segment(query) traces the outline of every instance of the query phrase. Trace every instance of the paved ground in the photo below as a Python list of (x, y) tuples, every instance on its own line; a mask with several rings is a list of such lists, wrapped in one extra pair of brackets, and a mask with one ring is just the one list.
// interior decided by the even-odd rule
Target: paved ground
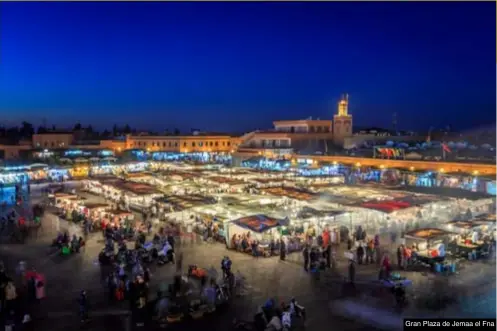
[[(216, 243), (183, 243), (181, 249), (184, 255), (184, 269), (191, 263), (206, 267), (213, 266), (218, 268), (222, 256), (229, 254), (233, 261), (233, 270), (239, 270), (247, 279), (248, 293), (234, 304), (226, 313), (228, 317), (210, 320), (211, 330), (228, 330), (233, 317), (250, 320), (257, 307), (271, 296), (282, 302), (293, 296), (307, 308), (309, 317), (307, 330), (350, 330), (371, 329), (372, 324), (384, 329), (384, 324), (375, 324), (375, 319), (388, 320), (394, 326), (400, 328), (401, 314), (393, 309), (394, 305), (393, 297), (372, 285), (377, 274), (377, 266), (357, 266), (357, 285), (355, 290), (348, 288), (343, 281), (347, 263), (341, 258), (338, 262), (338, 272), (327, 272), (318, 281), (303, 270), (299, 254), (289, 256), (285, 263), (276, 258), (256, 258), (236, 252), (227, 252), (224, 246)], [(102, 246), (102, 238), (100, 233), (92, 235), (84, 251), (80, 254), (68, 257), (62, 257), (48, 247), (55, 236), (58, 226), (69, 229), (71, 233), (81, 231), (78, 227), (59, 220), (48, 212), (43, 221), (43, 227), (37, 238), (31, 238), (25, 245), (5, 244), (0, 246), (0, 255), (13, 272), (13, 265), (21, 260), (27, 261), (29, 265), (44, 273), (47, 279), (47, 296), (39, 309), (47, 319), (39, 323), (37, 329), (55, 331), (68, 329), (73, 325), (78, 325), (76, 299), (80, 289), (87, 289), (91, 300), (93, 316), (92, 330), (107, 329), (121, 325), (124, 330), (127, 324), (125, 306), (108, 305), (101, 281), (107, 270), (101, 268), (95, 260)], [(404, 310), (403, 315), (418, 316), (430, 313), (422, 309), (425, 298), (433, 294), (435, 288), (444, 288), (467, 298), (465, 305), (473, 308), (472, 314), (480, 313), (493, 299), (487, 293), (495, 293), (495, 264), (487, 262), (473, 262), (460, 270), (460, 274), (447, 279), (420, 272), (408, 272), (402, 273), (414, 282), (410, 297), (413, 304)], [(169, 283), (174, 272), (172, 266), (156, 267), (152, 265), (152, 287), (156, 287), (161, 283)], [(342, 318), (343, 313), (356, 319), (365, 319), (368, 326)], [(445, 313), (459, 314), (464, 307), (451, 307)], [(467, 292), (478, 290), (475, 297), (468, 297)], [(352, 314), (362, 312), (361, 316)], [(495, 308), (495, 294), (493, 300)]]

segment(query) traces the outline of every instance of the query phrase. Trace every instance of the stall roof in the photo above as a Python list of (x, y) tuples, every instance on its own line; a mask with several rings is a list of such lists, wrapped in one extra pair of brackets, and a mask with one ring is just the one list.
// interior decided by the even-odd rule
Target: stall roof
[(428, 240), (437, 238), (452, 234), (454, 234), (451, 232), (436, 228), (420, 228), (422, 229), (418, 229), (410, 231), (406, 233), (405, 232), (405, 237), (408, 238), (419, 239)]
[(191, 179), (196, 178), (200, 176), (198, 173), (195, 173), (183, 171), (170, 170), (166, 170), (164, 171), (160, 171), (160, 175), (168, 177), (168, 176), (172, 177), (175, 176), (180, 177), (184, 179)]
[(141, 178), (148, 177), (152, 176), (152, 173), (148, 172), (139, 172), (135, 173), (128, 173), (126, 176), (126, 177), (131, 178)]
[(114, 186), (116, 188), (124, 191), (128, 191), (136, 195), (143, 195), (160, 194), (162, 193), (153, 186), (147, 184), (131, 182), (124, 181), (120, 180), (121, 181), (116, 181), (108, 182), (108, 185)]
[(496, 223), (496, 215), (494, 214), (484, 214), (482, 215), (476, 216), (472, 221), (476, 223)]
[(379, 211), (386, 213), (391, 213), (400, 210), (406, 209), (411, 207), (414, 206), (407, 202), (401, 201), (372, 201), (368, 202), (360, 203), (359, 207), (376, 210)]
[(92, 209), (107, 208), (109, 207), (109, 205), (105, 203), (86, 203), (82, 206), (88, 209)]
[(254, 215), (243, 217), (233, 221), (233, 223), (239, 226), (247, 229), (257, 233), (262, 233), (271, 229), (277, 227), (281, 225), (281, 220), (264, 215), (258, 214), (259, 215)]
[(277, 187), (273, 188), (266, 188), (262, 190), (264, 192), (273, 195), (278, 196), (282, 196), (302, 201), (308, 201), (313, 199), (317, 196), (315, 194), (307, 191), (289, 187)]
[(214, 182), (221, 184), (226, 184), (234, 186), (239, 185), (244, 185), (246, 184), (244, 181), (236, 179), (234, 179), (226, 177), (218, 176), (212, 176), (205, 179), (209, 179), (207, 180)]
[(204, 219), (210, 221), (218, 221), (222, 222), (227, 221), (227, 218), (223, 216), (207, 214), (208, 213), (198, 213), (199, 216)]
[(282, 178), (254, 178), (253, 181), (263, 184), (277, 183), (281, 183), (287, 181), (288, 181), (288, 179)]
[(455, 220), (453, 221), (447, 222), (448, 225), (456, 227), (461, 229), (468, 230), (481, 226), (481, 224), (476, 223), (478, 222), (461, 221)]
[[(439, 187), (425, 187), (410, 186), (406, 187), (398, 188), (399, 190), (419, 193), (426, 194), (430, 194), (435, 195), (442, 199), (442, 197), (449, 198), (455, 198), (472, 200), (476, 200), (495, 197), (486, 193), (478, 192), (472, 192), (467, 190), (455, 188)], [(398, 190), (393, 187), (392, 190)]]
[(304, 219), (308, 219), (314, 217), (331, 217), (339, 215), (344, 213), (347, 211), (337, 210), (319, 210), (314, 208), (308, 207), (303, 207), (299, 212), (297, 216), (299, 218)]
[(174, 206), (174, 208), (179, 209), (179, 211), (195, 207), (218, 203), (214, 198), (209, 196), (195, 195), (187, 195), (183, 196), (175, 195), (171, 195), (173, 196), (168, 196), (156, 199), (156, 201), (168, 203)]

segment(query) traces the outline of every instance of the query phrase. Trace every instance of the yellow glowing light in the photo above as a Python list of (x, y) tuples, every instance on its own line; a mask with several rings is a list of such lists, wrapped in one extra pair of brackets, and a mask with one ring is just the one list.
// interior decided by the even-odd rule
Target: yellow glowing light
[(147, 150), (148, 153), (150, 150), (150, 148), (145, 149)]
[(474, 176), (475, 175), (478, 175), (480, 173), (478, 172), (480, 171), (477, 170), (473, 171)]
[(234, 150), (232, 148), (231, 153), (234, 153)]
[(258, 155), (262, 155), (262, 151), (261, 153), (259, 150)]
[(384, 165), (380, 165), (380, 169), (384, 169), (386, 167)]
[(121, 152), (121, 147), (118, 147), (118, 151)]
[(184, 153), (188, 153), (188, 150), (186, 149), (185, 148)]
[(337, 165), (337, 161), (333, 161), (332, 163), (333, 165)]
[(356, 167), (361, 167), (361, 163), (357, 162), (356, 165)]
[(416, 170), (415, 169), (412, 165), (409, 169), (412, 171)]
[(441, 168), (439, 172), (443, 173), (444, 172), (445, 172), (444, 168)]

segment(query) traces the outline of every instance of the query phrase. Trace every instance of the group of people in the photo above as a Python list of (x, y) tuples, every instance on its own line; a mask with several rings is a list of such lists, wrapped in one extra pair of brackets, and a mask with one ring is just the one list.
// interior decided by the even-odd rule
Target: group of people
[(75, 233), (71, 238), (67, 230), (63, 232), (59, 232), (51, 245), (60, 249), (63, 255), (68, 255), (72, 253), (79, 253), (81, 248), (85, 245), (84, 239), (80, 236), (78, 237)]
[(32, 269), (28, 270), (27, 264), (24, 261), (20, 261), (16, 268), (16, 276), (12, 277), (8, 274), (3, 264), (0, 261), (0, 319), (2, 320), (6, 330), (10, 331), (17, 330), (30, 330), (33, 326), (32, 324), (31, 311), (35, 303), (41, 301), (45, 296), (45, 283), (44, 276)]
[(298, 304), (294, 297), (287, 303), (283, 302), (278, 306), (274, 299), (270, 299), (262, 306), (256, 314), (254, 319), (255, 329), (258, 331), (263, 331), (267, 330), (274, 331), (291, 331), (293, 322), (296, 318), (300, 318), (305, 324), (306, 312), (304, 307)]

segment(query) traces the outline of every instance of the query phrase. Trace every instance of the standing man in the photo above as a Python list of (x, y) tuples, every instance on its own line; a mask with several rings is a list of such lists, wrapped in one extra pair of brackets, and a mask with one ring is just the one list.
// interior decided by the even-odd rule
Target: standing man
[(283, 261), (286, 259), (286, 244), (284, 240), (285, 239), (281, 239), (280, 252), (280, 260)]
[(302, 252), (304, 260), (304, 269), (307, 273), (308, 272), (309, 266), (309, 247), (306, 243)]
[(326, 255), (325, 253), (326, 259), (326, 266), (327, 268), (331, 268), (331, 256), (332, 252), (331, 245), (333, 244), (329, 243), (328, 244), (326, 247)]

